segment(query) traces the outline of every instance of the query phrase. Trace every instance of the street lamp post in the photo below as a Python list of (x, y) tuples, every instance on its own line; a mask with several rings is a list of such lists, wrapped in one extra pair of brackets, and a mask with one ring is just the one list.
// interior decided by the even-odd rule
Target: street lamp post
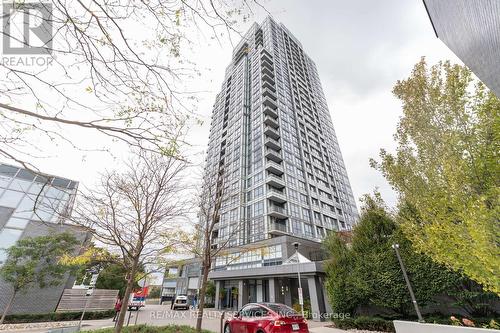
[(299, 302), (301, 309), (301, 313), (303, 318), (304, 317), (305, 319), (304, 313), (303, 302), (303, 298), (301, 282), (300, 269), (300, 264), (298, 248), (300, 244), (301, 243), (295, 242), (293, 244), (295, 248), (295, 252), (297, 257), (297, 265), (298, 281), (299, 289), (298, 287)]
[(401, 267), (403, 275), (409, 291), (411, 299), (418, 317), (419, 322), (425, 322), (422, 316), (419, 308), (412, 288), (404, 265), (401, 257), (399, 251), (399, 244), (396, 243), (391, 246), (396, 251), (396, 255)]
[(88, 306), (88, 302), (93, 293), (93, 289), (95, 288), (96, 282), (100, 272), (100, 266), (87, 270), (88, 273), (89, 271), (92, 275), (90, 283), (88, 288), (85, 294), (84, 300), (85, 300), (84, 306), (79, 322), (78, 326), (78, 330), (82, 329), (81, 328), (82, 322)]

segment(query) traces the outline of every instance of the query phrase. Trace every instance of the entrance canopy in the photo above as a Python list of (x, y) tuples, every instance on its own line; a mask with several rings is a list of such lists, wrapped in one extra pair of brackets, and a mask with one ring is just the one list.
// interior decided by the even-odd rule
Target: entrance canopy
[(308, 263), (312, 261), (310, 260), (298, 252), (295, 252), (295, 253), (283, 262), (282, 265), (292, 264), (303, 263)]

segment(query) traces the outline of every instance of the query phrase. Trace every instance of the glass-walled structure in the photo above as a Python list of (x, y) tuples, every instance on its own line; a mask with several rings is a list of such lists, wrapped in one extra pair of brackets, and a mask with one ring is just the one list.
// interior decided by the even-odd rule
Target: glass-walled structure
[[(75, 236), (77, 240), (83, 244), (90, 241), (90, 232), (77, 226), (66, 223), (64, 217), (69, 215), (73, 206), (78, 186), (78, 182), (59, 177), (43, 174), (38, 174), (26, 169), (0, 163), (0, 266), (6, 261), (6, 250), (16, 243), (20, 239), (42, 236), (57, 233), (68, 232)], [(55, 311), (56, 307), (65, 288), (72, 288), (74, 277), (68, 276), (60, 285), (43, 288), (35, 287), (17, 294), (9, 314), (47, 313)], [(12, 288), (10, 284), (0, 279), (0, 309), (3, 309), (12, 292)], [(80, 251), (80, 247), (76, 246), (75, 253)]]
[(20, 238), (29, 222), (32, 220), (50, 223), (62, 223), (61, 216), (70, 213), (72, 207), (78, 184), (77, 182), (62, 178), (43, 175), (38, 175), (28, 170), (4, 164), (0, 164), (0, 209), (3, 218), (0, 218), (0, 265), (5, 259), (5, 249), (11, 246)]

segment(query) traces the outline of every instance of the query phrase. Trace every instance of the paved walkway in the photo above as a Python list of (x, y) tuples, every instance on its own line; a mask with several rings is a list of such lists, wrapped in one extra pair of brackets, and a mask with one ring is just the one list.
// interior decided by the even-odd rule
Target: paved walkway
[[(145, 324), (157, 326), (163, 326), (171, 324), (182, 325), (195, 326), (196, 322), (196, 312), (191, 310), (187, 311), (171, 311), (168, 305), (148, 304), (139, 311), (130, 311), (126, 313), (125, 321), (125, 325), (141, 324)], [(215, 332), (220, 332), (221, 320), (221, 311), (210, 309), (206, 309), (204, 315), (203, 328)], [(83, 322), (82, 331), (89, 331), (103, 328), (114, 327), (114, 322), (110, 319), (102, 320), (87, 320)], [(319, 322), (309, 321), (309, 328), (312, 333), (335, 333), (346, 332), (341, 330), (325, 327), (330, 322)], [(9, 330), (9, 332), (22, 333), (38, 333), (47, 332), (47, 328), (31, 328), (20, 330)], [(68, 324), (75, 325), (75, 322), (67, 322)], [(0, 331), (0, 333), (7, 331)]]

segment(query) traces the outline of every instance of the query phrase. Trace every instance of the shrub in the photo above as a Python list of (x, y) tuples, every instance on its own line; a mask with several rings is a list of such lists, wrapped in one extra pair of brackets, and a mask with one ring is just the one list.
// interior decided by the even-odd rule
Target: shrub
[(362, 316), (358, 317), (339, 319), (335, 319), (333, 320), (335, 327), (346, 330), (351, 329), (356, 329), (374, 331), (391, 332), (395, 332), (394, 326), (391, 320), (387, 320), (382, 318), (376, 317), (367, 317)]
[[(59, 313), (53, 312), (54, 313), (31, 314), (18, 314), (10, 315), (6, 316), (5, 323), (11, 324), (20, 323), (45, 322), (58, 321), (64, 321), (79, 320), (81, 316), (82, 312), (63, 312)], [(114, 310), (109, 310), (105, 311), (86, 312), (84, 318), (86, 320), (98, 319), (102, 319), (109, 318), (114, 316)]]
[[(392, 321), (399, 318), (388, 319), (377, 317), (358, 316), (360, 317), (352, 317), (341, 319), (332, 319), (335, 327), (346, 330), (353, 329), (372, 331), (391, 332), (396, 332)], [(497, 329), (500, 327), (495, 319), (489, 318), (466, 318), (473, 321), (477, 327)], [(446, 325), (453, 325), (454, 323), (451, 317), (445, 317), (437, 315), (433, 316), (428, 316), (424, 317), (426, 323), (430, 323)], [(458, 319), (458, 323), (462, 322)], [(458, 316), (456, 317), (458, 318), (463, 318)], [(404, 318), (399, 320), (405, 320)]]
[[(497, 323), (500, 319), (496, 318), (486, 317), (466, 317), (458, 315), (448, 317), (438, 316), (429, 316), (423, 317), (427, 323), (431, 323), (447, 325), (454, 325), (463, 326), (463, 319), (465, 318), (470, 320), (474, 323), (476, 327), (499, 329), (498, 324)], [(452, 317), (456, 318), (454, 321)]]
[[(194, 333), (196, 332), (195, 328), (189, 326), (181, 325), (156, 326), (141, 325), (137, 325), (135, 326), (123, 327), (122, 333)], [(107, 328), (93, 331), (93, 333), (113, 333), (114, 328)], [(202, 333), (213, 333), (213, 332), (206, 330), (202, 330)]]
[[(303, 306), (304, 312), (304, 317), (308, 319), (311, 319), (312, 317), (312, 312), (310, 300), (306, 299), (305, 298)], [(293, 303), (292, 307), (297, 313), (301, 314), (301, 307), (299, 303), (297, 302), (295, 303)]]

